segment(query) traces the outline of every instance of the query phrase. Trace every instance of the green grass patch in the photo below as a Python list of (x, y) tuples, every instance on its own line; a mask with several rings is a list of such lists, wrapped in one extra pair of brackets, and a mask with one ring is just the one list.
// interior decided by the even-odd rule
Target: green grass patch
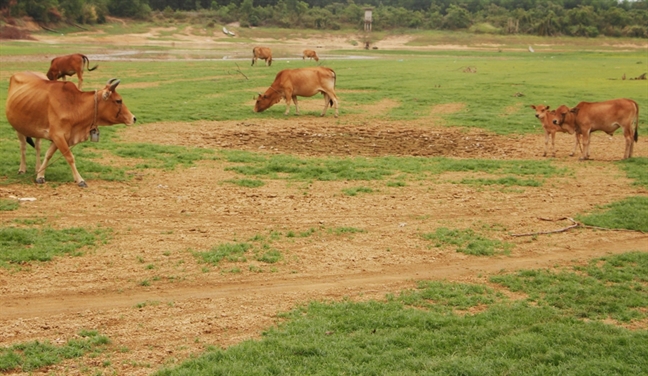
[(641, 186), (648, 189), (648, 158), (644, 157), (634, 157), (632, 158), (623, 160), (618, 162), (623, 170), (625, 170), (628, 177), (629, 178), (634, 180), (634, 184)]
[(624, 199), (624, 200), (600, 207), (590, 214), (577, 216), (578, 220), (587, 225), (613, 229), (624, 229), (648, 232), (648, 197), (642, 196), (635, 196)]
[[(646, 307), (645, 254), (633, 253), (593, 261), (581, 270), (573, 269), (569, 278), (542, 277), (535, 280), (528, 271), (496, 277), (504, 280), (513, 287), (521, 285), (523, 291), (540, 296), (533, 305), (527, 300), (509, 300), (504, 294), (486, 286), (435, 281), (418, 283), (417, 288), (388, 298), (384, 301), (353, 302), (348, 300), (330, 303), (314, 302), (282, 315), (285, 321), (265, 331), (261, 340), (249, 340), (225, 349), (210, 347), (202, 356), (188, 360), (178, 366), (163, 369), (154, 374), (159, 376), (228, 374), (235, 375), (285, 374), (290, 375), (326, 375), (333, 374), (398, 375), (430, 374), (439, 375), (487, 375), (518, 374), (630, 375), (643, 374), (648, 367), (648, 332), (644, 329), (631, 330), (603, 323), (600, 319), (607, 318), (607, 314), (590, 314), (591, 321), (582, 320), (579, 312), (596, 311), (597, 302), (617, 293), (622, 284), (626, 284), (626, 294), (632, 294), (642, 307)], [(564, 290), (568, 296), (560, 299), (571, 304), (548, 304)], [(626, 311), (635, 309), (632, 303), (624, 303)]]
[(262, 180), (248, 179), (229, 179), (231, 180), (226, 180), (223, 182), (228, 183), (229, 183), (243, 187), (250, 188), (257, 188), (262, 186), (266, 184)]
[(257, 256), (255, 260), (271, 264), (276, 263), (283, 259), (282, 253), (277, 250), (270, 250), (268, 251), (263, 253)]
[[(573, 317), (600, 320), (610, 318), (623, 322), (646, 319), (648, 314), (648, 253), (634, 252), (591, 260), (587, 266), (580, 266), (557, 271), (553, 270), (527, 270), (512, 274), (491, 277), (489, 281), (503, 285), (514, 292), (522, 292), (529, 295), (528, 301), (534, 302), (539, 305), (553, 307)], [(648, 334), (644, 329), (644, 334)]]
[(540, 187), (543, 183), (536, 180), (530, 179), (520, 179), (516, 177), (512, 176), (508, 176), (501, 178), (494, 179), (480, 178), (473, 178), (471, 179), (467, 178), (460, 181), (461, 184), (465, 184), (477, 186), (488, 186), (493, 185), (512, 186), (535, 187)]
[(372, 193), (373, 191), (374, 190), (368, 187), (361, 186), (357, 187), (354, 187), (341, 190), (347, 195), (350, 196), (357, 196), (359, 192), (360, 193)]
[(224, 259), (225, 259), (231, 262), (247, 261), (244, 255), (253, 246), (248, 243), (224, 243), (211, 248), (209, 251), (201, 252), (194, 252), (194, 256), (200, 258), (205, 262), (213, 265), (217, 265)]
[(0, 211), (12, 211), (17, 210), (20, 206), (20, 202), (14, 199), (0, 199)]
[(438, 158), (403, 157), (391, 157), (369, 158), (358, 157), (352, 158), (300, 158), (288, 155), (267, 155), (238, 151), (234, 153), (223, 149), (226, 161), (238, 164), (225, 169), (249, 176), (260, 176), (278, 179), (287, 179), (303, 181), (317, 180), (322, 181), (337, 181), (341, 180), (362, 181), (381, 180), (399, 174), (409, 175), (417, 177), (431, 175), (437, 175), (447, 172), (486, 173), (507, 175), (502, 182), (504, 184), (514, 182), (521, 184), (534, 184), (529, 180), (520, 180), (514, 176), (537, 176), (545, 178), (565, 174), (567, 169), (557, 168), (549, 161), (524, 161), (516, 160), (510, 161)]
[(443, 228), (438, 228), (435, 232), (422, 234), (423, 239), (427, 240), (434, 241), (434, 246), (440, 248), (440, 247), (453, 246), (459, 252), (471, 255), (484, 256), (491, 256), (497, 254), (509, 254), (514, 245), (513, 244), (494, 239), (489, 239), (482, 236), (469, 229), (464, 230)]
[(99, 353), (104, 351), (106, 345), (110, 343), (108, 337), (100, 335), (95, 331), (82, 330), (79, 334), (80, 338), (70, 340), (65, 344), (61, 346), (54, 345), (47, 341), (43, 342), (37, 341), (15, 345), (8, 347), (0, 348), (0, 372), (11, 372), (15, 371), (26, 372), (32, 372), (44, 367), (60, 363), (66, 359), (78, 358), (88, 353)]
[(64, 254), (77, 256), (82, 254), (81, 249), (107, 242), (111, 231), (108, 229), (100, 228), (93, 230), (89, 230), (82, 228), (71, 228), (58, 230), (50, 228), (33, 228), (1, 227), (0, 233), (0, 266), (7, 267), (11, 264), (21, 264), (36, 261), (51, 261), (54, 257)]
[(366, 230), (353, 227), (335, 227), (337, 228), (332, 228), (328, 230), (328, 232), (335, 235), (352, 234), (360, 233), (364, 233), (367, 231)]

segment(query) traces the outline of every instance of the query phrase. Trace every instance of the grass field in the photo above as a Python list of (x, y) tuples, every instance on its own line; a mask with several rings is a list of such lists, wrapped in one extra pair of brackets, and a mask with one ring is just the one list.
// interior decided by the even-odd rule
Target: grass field
[[(74, 295), (67, 287), (76, 281), (117, 300), (135, 289), (150, 291), (192, 287), (194, 295), (235, 279), (232, 292), (248, 283), (282, 278), (281, 284), (302, 273), (318, 246), (326, 251), (308, 273), (327, 275), (339, 249), (350, 247), (354, 266), (341, 268), (337, 278), (377, 267), (366, 260), (396, 259), (384, 269), (406, 262), (425, 266), (429, 258), (406, 260), (409, 252), (461, 262), (478, 258), (485, 263), (537, 255), (577, 244), (549, 233), (513, 240), (514, 227), (530, 225), (511, 217), (547, 206), (558, 216), (564, 195), (573, 195), (574, 218), (584, 225), (574, 236), (584, 243), (589, 230), (604, 245), (610, 236), (584, 226), (633, 231), (640, 245), (648, 231), (648, 158), (642, 155), (627, 161), (596, 160), (586, 165), (566, 158), (503, 158), (485, 153), (477, 157), (398, 155), (340, 155), (344, 142), (314, 156), (282, 148), (278, 153), (258, 147), (212, 146), (208, 127), (226, 126), (235, 139), (257, 132), (310, 125), (321, 109), (321, 98), (303, 100), (301, 117), (284, 117), (281, 103), (262, 113), (253, 113), (254, 96), (268, 87), (279, 70), (315, 64), (281, 52), (271, 67), (250, 67), (249, 57), (237, 58), (262, 34), (278, 47), (284, 39), (317, 37), (313, 31), (245, 30), (215, 52), (195, 44), (179, 47), (183, 40), (166, 30), (150, 45), (82, 44), (86, 54), (96, 54), (100, 68), (83, 76), (85, 90), (101, 88), (109, 78), (120, 78), (119, 93), (138, 120), (135, 126), (102, 127), (100, 143), (82, 143), (73, 148), (78, 167), (93, 188), (76, 191), (69, 167), (58, 153), (47, 172), (48, 185), (33, 188), (33, 176), (16, 174), (20, 159), (15, 132), (2, 115), (0, 122), (0, 278), (22, 283), (22, 275), (47, 275), (60, 290), (53, 297)], [(455, 375), (527, 374), (632, 375), (647, 374), (648, 254), (631, 247), (610, 256), (582, 258), (584, 253), (549, 267), (479, 272), (470, 283), (457, 280), (420, 280), (415, 288), (354, 299), (343, 292), (330, 299), (305, 300), (272, 315), (275, 325), (258, 332), (258, 339), (242, 341), (231, 326), (222, 331), (235, 337), (226, 346), (200, 339), (204, 333), (191, 326), (197, 321), (228, 319), (235, 314), (200, 311), (200, 317), (184, 320), (185, 301), (162, 300), (156, 293), (136, 295), (139, 304), (129, 306), (94, 328), (57, 323), (59, 332), (29, 332), (39, 340), (0, 342), (0, 371), (60, 373), (78, 369), (79, 374), (235, 375), (424, 374)], [(530, 104), (567, 105), (622, 97), (634, 99), (640, 106), (639, 150), (648, 134), (648, 81), (620, 79), (639, 76), (648, 69), (648, 47), (627, 49), (610, 44), (647, 44), (642, 40), (511, 37), (416, 31), (403, 48), (367, 50), (336, 47), (325, 51), (321, 64), (335, 69), (341, 116), (335, 120), (329, 110), (323, 138), (338, 134), (347, 144), (374, 123), (406, 127), (422, 132), (453, 132), (454, 141), (479, 133), (511, 143), (542, 135)], [(64, 39), (63, 43), (0, 42), (0, 110), (4, 111), (10, 75), (21, 70), (47, 71), (50, 57), (78, 51), (79, 44)], [(110, 323), (137, 320), (130, 329), (139, 339), (165, 330), (149, 326), (151, 310), (174, 320), (170, 328), (192, 328), (167, 348), (157, 349), (166, 358), (152, 362), (144, 354), (158, 345), (151, 339), (129, 342)], [(191, 141), (129, 141), (131, 129), (188, 131)], [(114, 23), (103, 27), (104, 34), (142, 33), (161, 25), (141, 24), (127, 29)], [(40, 195), (37, 204), (50, 210), (28, 212), (14, 195)], [(581, 181), (609, 179), (604, 192), (582, 193)], [(10, 283), (5, 292), (19, 300), (24, 292)], [(314, 219), (294, 225), (284, 218), (312, 215)], [(411, 231), (391, 243), (382, 241), (398, 231)], [(304, 211), (292, 200), (318, 201)], [(234, 205), (223, 214), (219, 194)], [(460, 44), (474, 47), (465, 49), (423, 47)], [(170, 175), (187, 176), (187, 182), (166, 181)], [(39, 288), (25, 277), (26, 293)], [(114, 53), (127, 53), (131, 61), (116, 60)], [(238, 314), (242, 316), (252, 309), (242, 302)], [(401, 34), (377, 33), (374, 38), (385, 39)], [(28, 152), (28, 170), (33, 172), (34, 156)], [(56, 261), (67, 264), (66, 274), (57, 270)], [(8, 329), (17, 321), (1, 318)], [(102, 203), (114, 211), (100, 214)], [(455, 216), (452, 204), (465, 209)], [(216, 36), (218, 29), (197, 36)], [(89, 309), (77, 318), (93, 316)], [(525, 48), (536, 44), (534, 54)], [(233, 58), (212, 57), (229, 53)], [(330, 37), (344, 38), (344, 31)]]

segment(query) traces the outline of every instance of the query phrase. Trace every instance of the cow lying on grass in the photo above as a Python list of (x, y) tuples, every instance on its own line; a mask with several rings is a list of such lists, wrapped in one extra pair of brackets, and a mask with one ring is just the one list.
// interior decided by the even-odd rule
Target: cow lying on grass
[[(116, 79), (109, 80), (103, 89), (89, 92), (81, 92), (72, 82), (48, 81), (45, 75), (35, 72), (15, 73), (10, 79), (9, 90), (6, 105), (6, 117), (17, 133), (21, 146), (21, 159), (19, 173), (26, 173), (25, 143), (31, 141), (31, 138), (36, 138), (37, 164), (37, 183), (41, 184), (45, 182), (45, 170), (54, 153), (59, 149), (71, 168), (75, 182), (81, 187), (88, 187), (77, 170), (71, 149), (74, 145), (87, 140), (92, 132), (98, 135), (98, 125), (124, 124), (130, 125), (136, 122), (135, 117), (122, 102), (122, 98), (115, 90), (120, 81)], [(46, 153), (43, 163), (39, 167), (40, 155), (39, 139), (47, 139), (53, 141)]]
[(617, 129), (622, 128), (625, 140), (625, 146), (624, 159), (632, 157), (634, 142), (638, 142), (639, 107), (635, 101), (628, 99), (615, 99), (601, 102), (581, 102), (575, 107), (570, 109), (564, 105), (559, 106), (555, 111), (556, 115), (552, 122), (561, 127), (574, 127), (577, 133), (582, 134), (583, 146), (583, 150), (581, 160), (589, 159), (590, 133), (596, 131), (603, 131), (612, 136)]
[(332, 69), (324, 67), (309, 67), (311, 68), (288, 69), (280, 71), (276, 76), (274, 81), (264, 94), (259, 94), (256, 100), (254, 111), (261, 112), (281, 101), (283, 97), (286, 101), (286, 110), (284, 116), (289, 114), (291, 100), (294, 101), (297, 115), (299, 115), (297, 96), (310, 97), (320, 93), (324, 94), (325, 104), (321, 116), (324, 116), (329, 106), (335, 106), (335, 117), (338, 117), (338, 100), (334, 90), (336, 81), (336, 74)]
[(541, 121), (545, 134), (545, 144), (543, 156), (547, 157), (547, 152), (549, 140), (551, 138), (552, 156), (556, 157), (555, 144), (555, 137), (557, 132), (563, 132), (575, 135), (575, 141), (574, 148), (569, 155), (573, 156), (576, 152), (577, 147), (580, 146), (580, 134), (575, 131), (574, 127), (567, 125), (563, 127), (553, 124), (553, 120), (555, 115), (555, 111), (549, 111), (550, 106), (541, 105), (531, 105), (530, 107), (536, 110), (535, 117)]
[(99, 66), (97, 65), (89, 69), (89, 60), (84, 54), (70, 54), (52, 59), (47, 75), (48, 79), (53, 81), (62, 78), (64, 82), (67, 76), (72, 76), (76, 74), (78, 78), (78, 88), (82, 89), (84, 64), (88, 71), (93, 71)]

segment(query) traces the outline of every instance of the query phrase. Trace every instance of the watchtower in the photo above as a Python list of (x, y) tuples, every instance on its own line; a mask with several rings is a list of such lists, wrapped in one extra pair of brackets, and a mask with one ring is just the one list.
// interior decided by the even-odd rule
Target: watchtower
[(369, 33), (372, 29), (372, 13), (373, 7), (365, 7), (364, 10), (365, 10), (364, 23), (364, 31)]

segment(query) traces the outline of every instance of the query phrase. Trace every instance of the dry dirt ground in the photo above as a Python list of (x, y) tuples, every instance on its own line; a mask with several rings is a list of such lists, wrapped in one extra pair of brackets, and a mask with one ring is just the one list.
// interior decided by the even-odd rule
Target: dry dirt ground
[[(20, 210), (0, 213), (0, 220), (45, 218), (52, 227), (112, 228), (111, 240), (77, 257), (59, 257), (51, 262), (26, 265), (19, 271), (0, 269), (0, 347), (35, 340), (65, 343), (83, 329), (95, 329), (112, 340), (109, 350), (94, 358), (73, 359), (32, 374), (91, 374), (148, 375), (163, 365), (175, 364), (211, 345), (224, 347), (259, 336), (264, 329), (278, 322), (277, 314), (312, 300), (382, 299), (385, 295), (415, 286), (415, 280), (428, 279), (486, 283), (488, 275), (525, 268), (544, 268), (585, 262), (591, 258), (635, 250), (648, 252), (647, 234), (581, 229), (534, 237), (514, 237), (510, 234), (554, 230), (570, 225), (567, 221), (547, 222), (538, 219), (570, 217), (629, 196), (648, 194), (647, 189), (634, 186), (614, 162), (623, 155), (623, 137), (594, 136), (591, 161), (583, 162), (568, 156), (572, 138), (558, 134), (556, 166), (568, 168), (572, 173), (548, 179), (541, 188), (478, 187), (454, 183), (466, 175), (454, 173), (423, 180), (408, 180), (405, 187), (388, 187), (384, 181), (360, 182), (292, 182), (268, 179), (260, 188), (245, 188), (222, 182), (239, 177), (222, 161), (201, 161), (194, 166), (171, 171), (147, 170), (128, 182), (88, 181), (89, 188), (83, 190), (70, 183), (40, 187), (17, 184), (0, 187), (0, 197), (34, 197), (36, 201), (23, 201)], [(281, 120), (232, 122), (158, 123), (122, 128), (119, 134), (122, 141), (234, 149), (302, 156), (435, 156), (499, 159), (542, 159), (544, 138), (541, 134), (525, 136), (498, 136), (485, 132), (448, 128), (438, 125), (438, 115), (460, 109), (459, 105), (431, 108), (429, 118), (414, 122), (391, 122), (354, 116), (345, 117), (341, 126), (331, 117), (291, 116)], [(511, 254), (492, 257), (467, 256), (450, 248), (435, 248), (420, 236), (441, 227), (471, 228), (489, 237), (515, 244)], [(222, 262), (218, 267), (200, 263), (190, 251), (205, 251), (218, 244), (247, 241), (257, 235), (268, 236), (272, 230), (284, 235), (271, 244), (284, 258), (272, 265), (249, 258), (243, 263)], [(361, 185), (371, 187), (375, 192), (348, 196), (342, 190)], [(648, 138), (640, 136), (635, 155), (648, 157)], [(328, 230), (349, 226), (365, 232), (339, 236)], [(303, 110), (319, 109), (320, 102), (302, 101)], [(315, 228), (312, 236), (288, 238), (285, 234), (304, 232)], [(109, 157), (112, 164), (130, 163)]]

